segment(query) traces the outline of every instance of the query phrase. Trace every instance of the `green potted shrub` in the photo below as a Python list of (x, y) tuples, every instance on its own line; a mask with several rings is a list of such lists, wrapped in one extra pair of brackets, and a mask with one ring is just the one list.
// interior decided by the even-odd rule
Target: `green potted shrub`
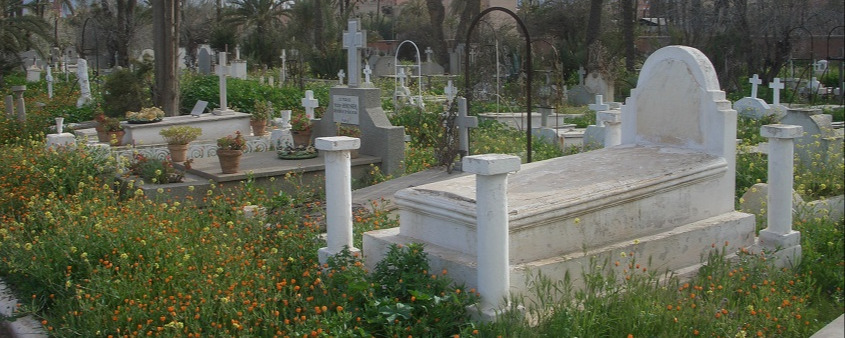
[(269, 102), (261, 100), (255, 100), (254, 103), (250, 121), (254, 136), (261, 136), (265, 135), (267, 122), (271, 116), (272, 112), (272, 108)]
[(246, 141), (241, 134), (240, 131), (236, 131), (235, 136), (229, 135), (221, 138), (217, 140), (217, 154), (223, 174), (230, 174), (237, 173), (239, 170), (240, 159), (246, 146)]
[(202, 133), (202, 129), (197, 127), (185, 126), (173, 126), (168, 128), (162, 129), (159, 133), (165, 140), (171, 155), (171, 160), (174, 162), (184, 162), (187, 156), (186, 156), (189, 143), (197, 139)]

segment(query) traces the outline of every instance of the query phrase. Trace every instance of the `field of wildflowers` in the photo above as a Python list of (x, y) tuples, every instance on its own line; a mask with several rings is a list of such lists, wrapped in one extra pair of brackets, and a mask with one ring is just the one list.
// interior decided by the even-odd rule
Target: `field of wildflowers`
[[(287, 176), (284, 183), (297, 186), (295, 193), (265, 192), (246, 182), (234, 187), (217, 186), (199, 201), (152, 199), (131, 188), (123, 193), (114, 185), (114, 160), (80, 148), (58, 151), (44, 150), (43, 134), (48, 118), (30, 134), (15, 134), (0, 145), (0, 276), (10, 283), (23, 303), (17, 312), (34, 315), (52, 336), (380, 336), (497, 336), (510, 337), (565, 336), (752, 337), (806, 337), (845, 311), (845, 246), (843, 221), (797, 215), (794, 228), (802, 232), (804, 259), (798, 267), (774, 268), (770, 255), (741, 252), (732, 260), (717, 242), (703, 270), (691, 280), (681, 280), (651, 266), (636, 251), (619, 253), (615, 259), (595, 262), (584, 271), (571, 271), (587, 280), (587, 290), (572, 289), (570, 281), (549, 281), (537, 275), (531, 290), (537, 297), (514, 297), (514, 306), (522, 305), (528, 319), (514, 310), (494, 324), (472, 322), (466, 308), (477, 300), (478, 294), (450, 281), (448, 271), (430, 271), (421, 246), (394, 247), (375, 271), (365, 271), (359, 258), (346, 252), (322, 267), (317, 261), (317, 250), (326, 244), (319, 236), (324, 223), (322, 187), (305, 185), (296, 175)], [(405, 168), (409, 172), (430, 167), (435, 162), (429, 142), (437, 136), (431, 117), (407, 114), (407, 124), (415, 124)], [(525, 134), (496, 125), (483, 125), (473, 132), (473, 149), (522, 155)], [(359, 210), (354, 213), (354, 244), (360, 248), (363, 231), (397, 226), (397, 219), (384, 212), (378, 200), (371, 212)], [(749, 157), (738, 164), (738, 176), (750, 183), (765, 177), (765, 159)], [(266, 218), (247, 218), (242, 211), (245, 205), (261, 205), (268, 209)], [(796, 184), (833, 178), (797, 170)], [(537, 145), (535, 158), (558, 157), (560, 152)], [(842, 194), (842, 186), (835, 183), (812, 183), (833, 187), (828, 194)], [(385, 178), (373, 167), (373, 181)], [(15, 126), (13, 122), (0, 118), (0, 126)]]

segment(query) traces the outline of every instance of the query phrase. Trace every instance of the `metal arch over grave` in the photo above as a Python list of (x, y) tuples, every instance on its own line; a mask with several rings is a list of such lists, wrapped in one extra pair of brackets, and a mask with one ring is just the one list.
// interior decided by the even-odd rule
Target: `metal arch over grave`
[(416, 43), (410, 40), (403, 40), (397, 47), (394, 52), (394, 92), (393, 97), (394, 107), (394, 111), (397, 111), (397, 88), (398, 90), (397, 82), (399, 79), (399, 71), (405, 66), (400, 66), (398, 58), (399, 52), (405, 43), (410, 43), (415, 49), (416, 60), (417, 78), (418, 90), (417, 103), (421, 108), (423, 103), (422, 98), (422, 72), (420, 51)]
[[(530, 35), (522, 20), (511, 10), (501, 7), (491, 7), (486, 9), (474, 18), (467, 32), (465, 42), (467, 46), (470, 44), (470, 39), (475, 28), (481, 20), (489, 13), (496, 11), (504, 12), (509, 15), (515, 20), (521, 31), (525, 40), (526, 60), (523, 70), (526, 74), (527, 80), (525, 96), (526, 98), (526, 113), (530, 117), (532, 109), (532, 84), (533, 78), (532, 73), (532, 64), (531, 41)], [(464, 54), (464, 77), (465, 79), (464, 92), (468, 107), (471, 104), (470, 75), (469, 67), (470, 61), (469, 52)], [(527, 118), (527, 126), (526, 130), (527, 142), (526, 147), (528, 163), (532, 162), (532, 125), (531, 118)]]

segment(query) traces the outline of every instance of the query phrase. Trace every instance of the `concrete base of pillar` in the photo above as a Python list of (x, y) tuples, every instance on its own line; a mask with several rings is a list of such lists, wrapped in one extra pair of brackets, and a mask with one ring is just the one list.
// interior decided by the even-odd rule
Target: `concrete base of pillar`
[(467, 313), (469, 314), (473, 321), (484, 322), (492, 322), (496, 320), (498, 316), (509, 315), (513, 312), (518, 312), (518, 316), (521, 318), (525, 316), (525, 310), (524, 306), (520, 305), (515, 308), (509, 303), (507, 306), (501, 309), (489, 309), (483, 310), (479, 304), (470, 305), (466, 307)]
[[(318, 250), (318, 260), (321, 265), (327, 263), (329, 257), (333, 256), (339, 253), (341, 251), (335, 251), (331, 250), (327, 247), (323, 247)], [(352, 255), (360, 257), (361, 253), (360, 249), (354, 247), (350, 247), (349, 250)]]
[(800, 246), (800, 232), (794, 230), (784, 234), (779, 234), (771, 231), (767, 228), (760, 231), (759, 236), (760, 243), (763, 248), (771, 250), (772, 249), (782, 249), (796, 246)]

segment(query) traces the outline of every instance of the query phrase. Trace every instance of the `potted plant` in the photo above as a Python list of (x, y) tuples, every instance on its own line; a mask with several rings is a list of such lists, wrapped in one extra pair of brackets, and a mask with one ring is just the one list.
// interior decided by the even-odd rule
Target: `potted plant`
[(94, 129), (97, 131), (98, 140), (99, 142), (108, 143), (110, 140), (105, 128), (105, 125), (107, 117), (105, 114), (101, 113), (96, 115), (94, 119), (97, 124)]
[(174, 162), (183, 162), (186, 160), (186, 156), (189, 143), (197, 139), (202, 133), (202, 129), (197, 127), (183, 126), (173, 126), (168, 128), (162, 129), (159, 133), (165, 140), (171, 155), (171, 160)]
[(229, 135), (221, 138), (217, 140), (217, 155), (221, 166), (222, 174), (230, 174), (237, 173), (239, 170), (240, 159), (243, 153), (243, 150), (246, 146), (246, 141), (241, 134), (240, 131), (236, 131), (235, 136)]
[(253, 108), (251, 115), (250, 123), (253, 131), (253, 136), (261, 136), (265, 135), (267, 122), (271, 116), (272, 112), (272, 108), (269, 102), (261, 100), (255, 100)]
[(121, 146), (123, 142), (123, 138), (125, 134), (124, 127), (119, 119), (115, 118), (105, 118), (103, 124), (102, 122), (102, 127), (108, 136), (109, 143), (113, 146)]
[(311, 122), (305, 114), (304, 112), (295, 112), (292, 116), (290, 121), (292, 134), (294, 141), (295, 145), (300, 146), (307, 146), (311, 144), (311, 138), (312, 130)]

